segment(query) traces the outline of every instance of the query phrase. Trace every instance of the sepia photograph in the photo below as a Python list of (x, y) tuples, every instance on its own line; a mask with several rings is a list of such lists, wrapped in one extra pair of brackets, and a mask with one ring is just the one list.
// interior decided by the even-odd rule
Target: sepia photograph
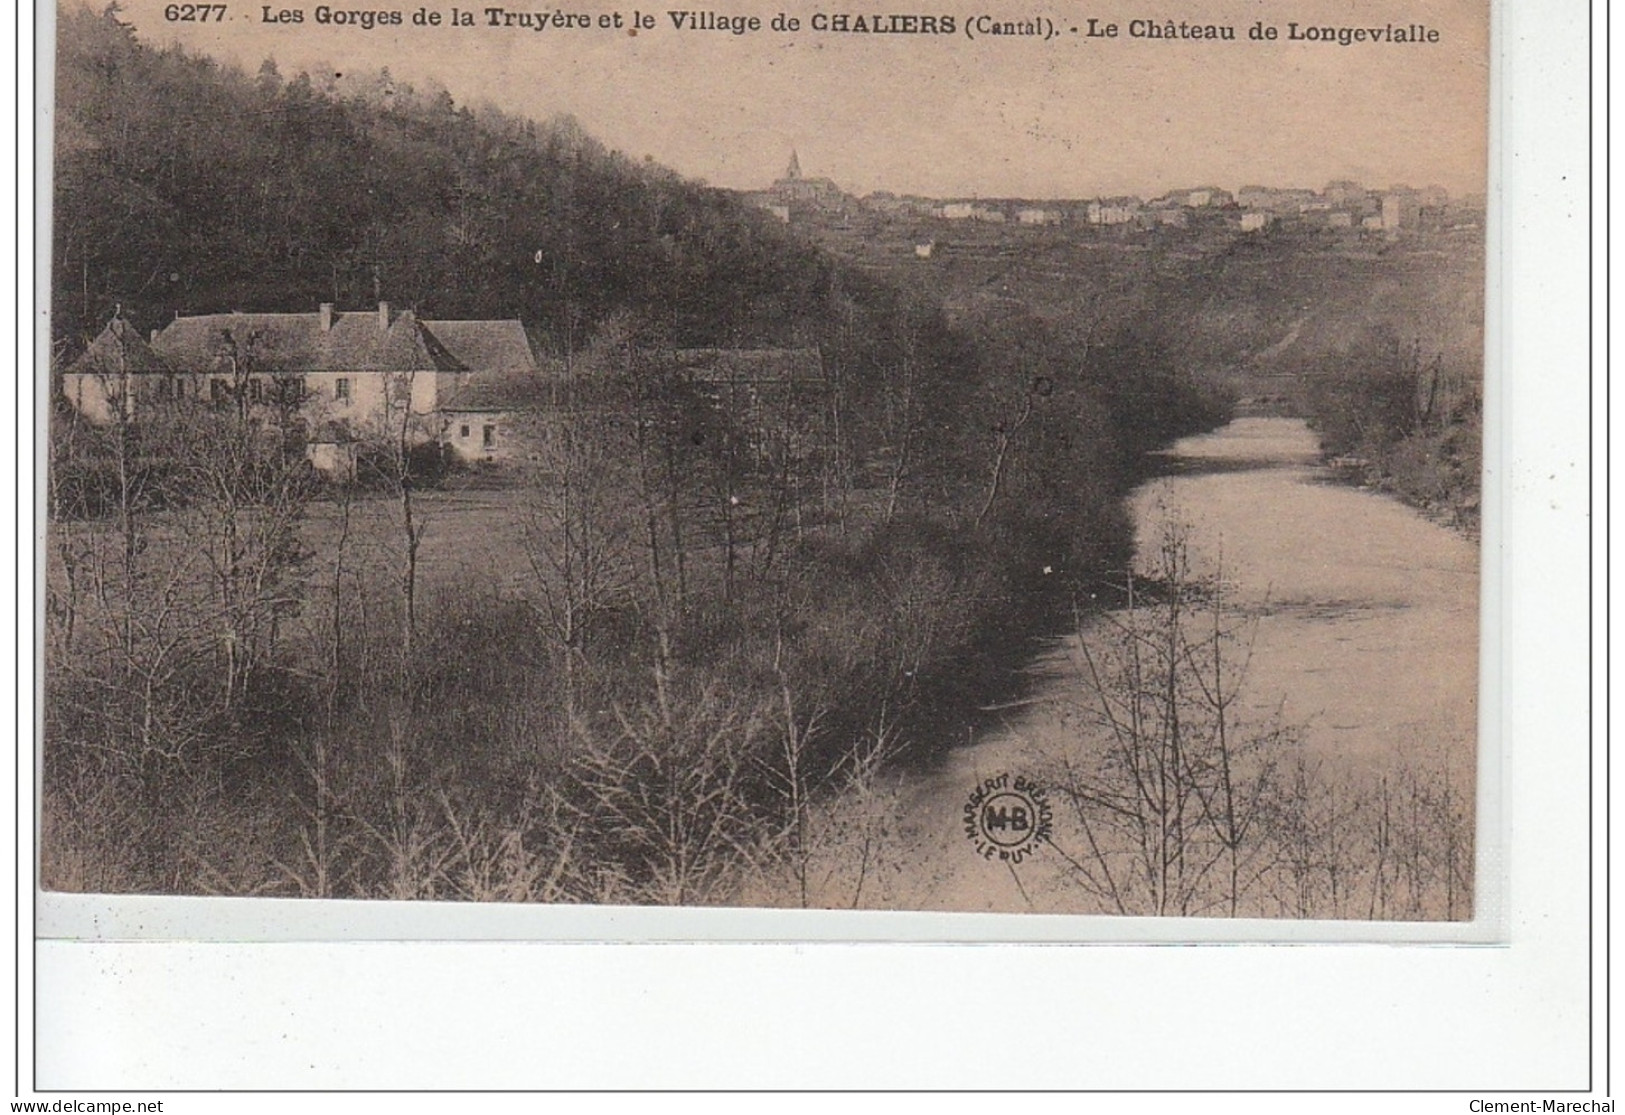
[(1480, 711), (1490, 39), (1488, 0), (1432, 0), (1411, 10), (1335, 0), (993, 12), (956, 0), (922, 11), (761, 5), (650, 12), (589, 0), (580, 10), (60, 0), (55, 8), (45, 466), (37, 883), (44, 893), (1466, 925), (1481, 916), (1486, 834), (1496, 817)]

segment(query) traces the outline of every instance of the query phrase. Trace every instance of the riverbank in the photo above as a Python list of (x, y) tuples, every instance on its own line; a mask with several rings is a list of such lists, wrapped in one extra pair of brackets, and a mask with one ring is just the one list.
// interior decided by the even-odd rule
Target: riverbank
[(1416, 434), (1382, 450), (1375, 458), (1334, 458), (1331, 463), (1337, 479), (1394, 497), (1434, 521), (1475, 542), (1480, 538), (1481, 520), (1482, 424), (1475, 420), (1439, 431)]
[[(1166, 474), (1141, 486), (1133, 498), (1141, 576), (1151, 576), (1170, 528), (1182, 534), (1191, 582), (1218, 586), (1237, 680), (1232, 719), (1259, 747), (1246, 768), (1275, 803), (1271, 822), (1318, 841), (1314, 855), (1342, 857), (1330, 876), (1305, 860), (1289, 871), (1283, 830), (1249, 862), (1257, 882), (1238, 911), (1273, 916), (1463, 917), (1468, 909), (1476, 758), (1478, 552), (1474, 544), (1388, 497), (1334, 483), (1311, 432), (1300, 420), (1256, 417), (1178, 443), (1165, 454)], [(1114, 743), (1103, 738), (1089, 676), (1124, 617), (1115, 611), (1054, 643), (1027, 665), (1031, 683), (1022, 701), (993, 712), (998, 722), (928, 775), (894, 790), (894, 823), (876, 859), (897, 864), (884, 878), (866, 879), (856, 905), (896, 908), (1093, 913), (1118, 912), (1105, 876), (1118, 869), (1109, 887), (1125, 890), (1144, 873), (1143, 848), (1100, 853), (1101, 823), (1089, 824), (1092, 805), (1065, 788), (1096, 786)], [(1005, 773), (1049, 783), (1054, 838), (1018, 864), (978, 854), (965, 809), (978, 785)], [(852, 905), (855, 878), (832, 867), (820, 905)]]

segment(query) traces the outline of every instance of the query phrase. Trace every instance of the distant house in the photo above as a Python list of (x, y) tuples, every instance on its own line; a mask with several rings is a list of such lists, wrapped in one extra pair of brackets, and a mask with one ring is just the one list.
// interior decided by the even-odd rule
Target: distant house
[(1086, 219), (1089, 224), (1103, 226), (1121, 225), (1134, 222), (1143, 208), (1140, 199), (1132, 197), (1118, 197), (1116, 198), (1099, 199), (1089, 202), (1086, 211)]
[(1240, 188), (1235, 195), (1236, 203), (1244, 208), (1253, 209), (1267, 209), (1275, 205), (1277, 197), (1280, 192), (1270, 187), (1255, 185), (1247, 185)]
[(1240, 220), (1241, 231), (1248, 232), (1260, 231), (1268, 226), (1272, 218), (1267, 212), (1251, 211), (1242, 214)]
[(956, 201), (943, 204), (934, 214), (945, 220), (973, 220), (991, 223), (1006, 223), (1006, 216), (1002, 209), (973, 202)]
[(1235, 203), (1234, 196), (1228, 191), (1212, 186), (1205, 186), (1191, 189), (1185, 194), (1184, 203), (1188, 208), (1226, 207)]
[(1278, 216), (1295, 215), (1304, 211), (1306, 206), (1324, 205), (1312, 190), (1268, 187), (1252, 185), (1243, 187), (1235, 193), (1235, 203), (1244, 209), (1259, 210)]
[(1019, 224), (1031, 226), (1040, 226), (1060, 223), (1062, 218), (1059, 211), (1032, 207), (1017, 209), (1016, 219)]
[[(439, 408), (478, 373), (534, 374), (539, 364), (531, 341), (519, 320), (429, 321), (381, 302), (375, 311), (340, 312), (324, 302), (316, 313), (227, 313), (180, 317), (145, 340), (118, 315), (63, 374), (63, 395), (89, 421), (106, 424), (120, 411), (137, 421), (151, 408), (185, 402), (219, 407), (237, 406), (304, 422), (312, 446), (340, 446), (402, 428), (414, 442), (435, 438)], [(313, 461), (340, 456), (337, 450), (312, 450)]]
[(1419, 222), (1422, 205), (1417, 192), (1397, 189), (1385, 195), (1382, 200), (1381, 216), (1382, 226), (1387, 232), (1396, 232), (1402, 229), (1413, 229)]
[(770, 214), (782, 223), (790, 223), (792, 219), (792, 211), (788, 202), (778, 194), (770, 191), (754, 191), (741, 194), (748, 203)]
[(1196, 209), (1215, 207), (1226, 207), (1235, 203), (1235, 197), (1228, 191), (1212, 186), (1202, 186), (1184, 190), (1174, 190), (1150, 202), (1153, 208), (1180, 207)]

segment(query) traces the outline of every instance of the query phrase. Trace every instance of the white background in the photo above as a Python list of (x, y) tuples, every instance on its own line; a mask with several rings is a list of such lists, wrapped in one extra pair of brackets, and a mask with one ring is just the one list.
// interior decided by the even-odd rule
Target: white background
[[(1591, 893), (1588, 808), (1595, 804), (1600, 863), (1604, 751), (1598, 745), (1595, 783), (1589, 780), (1588, 529), (1588, 10), (1578, 2), (1498, 4), (1492, 164), (1485, 565), (1485, 724), (1502, 757), (1508, 912), (1500, 945), (1141, 946), (823, 944), (305, 943), (266, 944), (37, 941), (32, 954), (30, 765), (22, 759), (19, 1051), (23, 1086), (75, 1089), (774, 1088), (1425, 1089), (1550, 1091), (1603, 1086), (1601, 955), (1589, 955), (1589, 918), (1603, 910), (1601, 875)], [(19, 370), (44, 323), (30, 299), (48, 251), (27, 241), (42, 169), (30, 166), (29, 31), (22, 32), (19, 300)], [(354, 1097), (170, 1096), (165, 1111), (351, 1107)], [(24, 556), (18, 589), (19, 741), (33, 738), (29, 672), (33, 572)], [(1396, 1097), (1317, 1097), (1309, 1103), (1155, 1095), (1111, 1104), (1136, 1107), (1244, 1102), (1249, 1109), (1395, 1106)], [(16, 518), (22, 550), (34, 532), (29, 474), (35, 447), (22, 439)], [(1405, 1096), (1404, 1107), (1466, 1111), (1469, 1095)], [(466, 1100), (406, 1095), (358, 1103), (425, 1110)], [(535, 1107), (534, 1098), (486, 1097), (481, 1105)], [(26, 381), (19, 413), (32, 413)]]

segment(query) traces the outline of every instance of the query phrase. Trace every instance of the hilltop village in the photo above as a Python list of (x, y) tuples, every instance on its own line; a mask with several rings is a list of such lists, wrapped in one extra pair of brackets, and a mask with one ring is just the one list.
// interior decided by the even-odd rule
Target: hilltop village
[[(1088, 230), (1128, 235), (1172, 229), (1260, 233), (1275, 228), (1336, 231), (1388, 236), (1482, 228), (1483, 199), (1453, 198), (1440, 186), (1415, 187), (1399, 184), (1377, 189), (1350, 180), (1335, 180), (1318, 189), (1247, 185), (1233, 191), (1210, 185), (1173, 189), (1153, 198), (1121, 195), (1067, 199), (928, 197), (879, 191), (860, 197), (845, 192), (830, 178), (805, 175), (794, 151), (783, 175), (765, 190), (746, 192), (747, 199), (787, 223), (868, 233), (915, 224), (924, 230), (944, 232), (977, 225)], [(915, 254), (929, 256), (931, 246), (922, 240)]]

